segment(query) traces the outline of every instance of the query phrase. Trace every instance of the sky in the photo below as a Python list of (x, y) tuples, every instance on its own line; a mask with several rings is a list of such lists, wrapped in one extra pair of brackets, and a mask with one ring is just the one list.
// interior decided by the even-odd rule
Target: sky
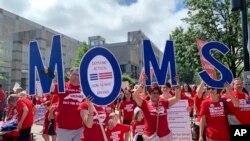
[(187, 17), (187, 11), (182, 4), (183, 0), (0, 0), (0, 7), (8, 11), (30, 20), (80, 41), (87, 41), (89, 36), (94, 36), (98, 35), (102, 36), (106, 39), (106, 43), (110, 43), (123, 42), (127, 41), (127, 32), (140, 30), (146, 34), (153, 43), (163, 51), (165, 47), (166, 40), (168, 40), (171, 33), (176, 27), (181, 26), (185, 29), (189, 26), (180, 19)]

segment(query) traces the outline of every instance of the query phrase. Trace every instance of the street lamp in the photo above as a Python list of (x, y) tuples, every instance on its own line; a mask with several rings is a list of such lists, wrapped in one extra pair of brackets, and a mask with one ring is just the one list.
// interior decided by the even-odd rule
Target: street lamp
[(242, 31), (243, 43), (244, 61), (244, 75), (243, 79), (244, 79), (245, 88), (250, 92), (250, 75), (249, 58), (249, 53), (247, 48), (248, 40), (248, 32), (247, 15), (247, 5), (246, 0), (231, 0), (231, 9), (232, 11), (236, 11), (240, 10), (241, 12)]

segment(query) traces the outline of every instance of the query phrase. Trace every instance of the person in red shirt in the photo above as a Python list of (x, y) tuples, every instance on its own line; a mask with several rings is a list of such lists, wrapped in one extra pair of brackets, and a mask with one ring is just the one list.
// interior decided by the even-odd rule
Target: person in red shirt
[(168, 82), (166, 82), (165, 85), (162, 86), (162, 93), (161, 98), (167, 99), (173, 97), (174, 95), (171, 90), (171, 84)]
[(181, 100), (188, 100), (188, 110), (190, 114), (190, 117), (194, 116), (193, 115), (193, 107), (194, 103), (193, 105), (193, 99), (194, 95), (191, 94), (193, 94), (191, 89), (189, 85), (188, 84), (184, 84), (181, 91), (182, 91), (181, 96)]
[[(222, 99), (216, 88), (208, 87), (207, 90), (209, 91), (210, 97), (202, 102), (200, 113), (201, 117), (200, 126), (200, 134), (199, 141), (203, 141), (203, 135), (202, 137), (206, 124), (206, 136), (208, 140), (227, 141), (229, 141), (229, 136), (230, 138), (229, 131), (229, 124), (227, 118), (227, 116), (229, 113), (225, 99)], [(232, 93), (229, 84), (226, 84), (224, 89), (225, 89), (227, 94), (231, 97), (232, 97)]]
[[(55, 120), (57, 129), (56, 127), (57, 140), (60, 141), (79, 141), (81, 137), (83, 131), (82, 124), (82, 120), (78, 110), (77, 110), (80, 104), (84, 98), (84, 96), (81, 92), (80, 85), (79, 76), (79, 72), (78, 68), (72, 68), (69, 73), (69, 81), (65, 83), (65, 93), (58, 93), (57, 90), (57, 84), (55, 84), (53, 93), (55, 94), (53, 95), (57, 95), (58, 101), (57, 103), (52, 103), (52, 105), (51, 110), (55, 110), (55, 107), (57, 107), (55, 114), (56, 114), (56, 118)], [(53, 98), (52, 97), (52, 101), (57, 101)]]
[(106, 133), (109, 141), (129, 141), (129, 136), (130, 126), (125, 124), (118, 123), (119, 118), (118, 114), (114, 113), (111, 113), (109, 117), (108, 126), (107, 124)]
[(209, 94), (207, 90), (206, 88), (205, 90), (205, 85), (204, 81), (201, 81), (199, 86), (198, 86), (196, 91), (197, 93), (194, 97), (194, 117), (196, 117), (196, 122), (200, 122), (201, 116), (202, 115), (199, 115), (201, 107), (201, 105), (202, 101), (208, 98), (209, 98)]
[(9, 104), (13, 104), (16, 107), (17, 113), (18, 114), (17, 117), (18, 122), (17, 129), (19, 129), (19, 134), (18, 141), (28, 141), (30, 137), (31, 129), (31, 128), (33, 124), (34, 112), (34, 108), (35, 108), (31, 101), (28, 98), (24, 97), (20, 97), (19, 95), (13, 94), (9, 96), (8, 101)]
[(91, 141), (89, 140), (98, 141), (105, 141), (104, 138), (107, 138), (105, 132), (104, 128), (105, 124), (105, 120), (107, 117), (106, 111), (104, 106), (94, 106), (90, 99), (86, 98), (79, 106), (78, 109), (80, 112), (80, 113), (83, 123), (84, 130), (82, 134), (81, 140), (84, 141)]
[(132, 124), (131, 122), (131, 126), (133, 141), (143, 141), (143, 137), (142, 137), (144, 129), (144, 117), (142, 112), (140, 108), (138, 107), (137, 106), (134, 110), (134, 114)]
[(4, 118), (5, 106), (5, 102), (6, 96), (5, 92), (2, 88), (2, 84), (0, 84), (0, 121), (4, 121), (5, 116)]
[(132, 121), (134, 108), (136, 107), (136, 103), (135, 102), (132, 98), (132, 91), (128, 90), (125, 90), (125, 96), (119, 106), (119, 118), (121, 122), (121, 123), (130, 125), (131, 121)]
[(46, 111), (44, 117), (44, 123), (42, 133), (44, 134), (42, 135), (45, 141), (49, 141), (50, 140), (49, 137), (50, 139), (49, 135), (50, 136), (52, 137), (52, 141), (56, 141), (56, 135), (52, 133), (52, 135), (50, 130), (55, 130), (53, 129), (48, 128), (52, 125), (50, 125), (51, 123), (51, 119), (49, 118), (50, 108), (50, 101), (46, 101), (43, 105), (45, 106)]
[[(145, 140), (149, 140), (150, 136), (151, 136), (157, 132), (157, 134), (160, 138), (161, 141), (170, 141), (172, 140), (170, 132), (168, 125), (167, 116), (167, 109), (176, 103), (180, 98), (180, 96), (181, 92), (179, 86), (175, 86), (175, 96), (166, 100), (167, 99), (160, 99), (160, 97), (161, 91), (159, 87), (154, 88), (149, 91), (150, 95), (150, 99), (148, 102), (140, 97), (140, 93), (143, 92), (143, 84), (141, 84), (141, 85), (135, 92), (133, 96), (134, 99), (138, 106), (139, 107), (140, 107), (143, 112), (143, 113), (145, 120), (145, 125), (143, 138), (144, 136)], [(158, 123), (160, 124), (157, 124), (157, 116), (158, 118)], [(155, 126), (159, 125), (158, 126), (158, 127)]]
[(250, 98), (247, 94), (243, 92), (243, 83), (241, 79), (239, 78), (235, 78), (233, 81), (233, 93), (234, 97), (237, 99), (237, 102), (233, 102), (233, 99), (229, 97), (228, 96), (228, 100), (227, 98), (228, 105), (232, 114), (237, 118), (240, 123), (241, 124), (250, 125)]

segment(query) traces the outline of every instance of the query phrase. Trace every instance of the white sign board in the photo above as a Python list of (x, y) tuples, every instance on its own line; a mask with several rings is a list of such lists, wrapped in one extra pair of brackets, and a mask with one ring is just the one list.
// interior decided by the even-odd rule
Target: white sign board
[(38, 125), (43, 125), (44, 123), (44, 119), (46, 110), (44, 106), (42, 105), (36, 105), (37, 111), (35, 115), (34, 116), (34, 123)]
[(169, 109), (168, 110), (168, 121), (169, 127), (173, 135), (173, 140), (171, 141), (192, 141), (191, 128), (191, 123), (189, 115), (189, 111), (187, 111), (188, 103), (188, 101), (186, 100), (179, 100), (178, 102)]

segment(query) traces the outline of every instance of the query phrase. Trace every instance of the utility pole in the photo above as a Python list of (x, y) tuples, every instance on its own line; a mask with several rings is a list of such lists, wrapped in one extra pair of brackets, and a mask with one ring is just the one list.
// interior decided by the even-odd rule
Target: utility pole
[(240, 10), (241, 12), (241, 17), (242, 31), (243, 43), (244, 61), (244, 75), (243, 79), (244, 81), (245, 87), (250, 93), (250, 74), (249, 53), (247, 48), (248, 38), (248, 32), (247, 15), (247, 5), (246, 0), (231, 0), (231, 9), (232, 11), (236, 11)]

